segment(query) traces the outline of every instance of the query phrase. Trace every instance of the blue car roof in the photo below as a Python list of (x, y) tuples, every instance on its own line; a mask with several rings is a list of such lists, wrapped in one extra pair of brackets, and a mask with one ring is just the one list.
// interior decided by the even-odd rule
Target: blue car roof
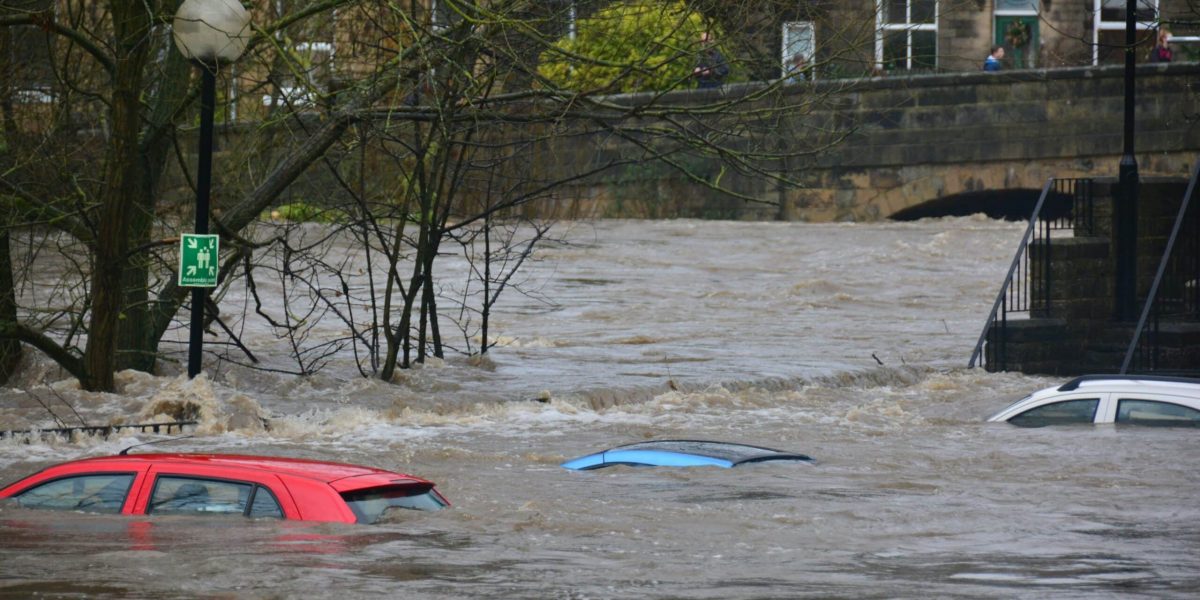
[(657, 440), (619, 446), (600, 452), (576, 458), (563, 463), (563, 467), (575, 470), (587, 470), (617, 465), (656, 466), (715, 466), (727, 468), (749, 463), (780, 460), (814, 462), (808, 455), (787, 452), (763, 447), (732, 443), (700, 440)]

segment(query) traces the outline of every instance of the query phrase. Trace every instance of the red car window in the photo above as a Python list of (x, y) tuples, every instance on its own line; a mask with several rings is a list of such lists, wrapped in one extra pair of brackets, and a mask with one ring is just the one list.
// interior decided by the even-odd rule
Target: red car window
[(273, 518), (284, 519), (284, 512), (271, 491), (265, 487), (261, 486), (256, 486), (251, 499), (248, 516), (252, 518)]
[(252, 484), (215, 480), (179, 477), (159, 476), (156, 481), (147, 510), (147, 514), (223, 514), (242, 515), (246, 512), (249, 496), (253, 488)]
[(342, 497), (354, 513), (358, 523), (367, 524), (378, 522), (387, 512), (396, 509), (431, 511), (441, 510), (448, 505), (433, 489), (433, 485), (426, 483), (415, 483), (406, 485), (381, 487), (342, 493)]
[[(140, 498), (131, 510), (136, 514), (229, 514), (290, 519), (303, 519), (287, 488), (278, 475), (255, 470), (218, 465), (165, 462), (152, 465), (140, 489)], [(204, 494), (206, 499), (198, 495), (188, 499), (193, 494)], [(195, 484), (181, 489), (187, 483)]]
[(283, 510), (269, 489), (253, 483), (216, 479), (164, 475), (157, 477), (150, 500), (146, 510), (147, 514), (230, 515), (254, 517), (284, 518)]
[(136, 474), (130, 473), (97, 473), (63, 477), (49, 481), (23, 491), (15, 496), (21, 506), (31, 508), (66, 510), (76, 510), (101, 513), (120, 513)]

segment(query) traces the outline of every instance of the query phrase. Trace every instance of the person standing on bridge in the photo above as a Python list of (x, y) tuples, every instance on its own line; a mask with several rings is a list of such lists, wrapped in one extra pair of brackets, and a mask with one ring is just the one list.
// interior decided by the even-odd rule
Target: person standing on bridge
[(991, 47), (990, 53), (983, 64), (983, 71), (993, 72), (997, 72), (1001, 70), (1001, 60), (1003, 59), (1005, 52), (1002, 45), (996, 45)]
[(805, 81), (809, 78), (809, 67), (805, 57), (802, 53), (798, 52), (793, 55), (791, 62), (787, 66), (786, 83), (799, 83)]
[(1171, 35), (1167, 29), (1163, 28), (1159, 30), (1156, 40), (1156, 44), (1151, 50), (1149, 58), (1149, 62), (1154, 63), (1168, 63), (1172, 61), (1173, 56), (1173, 52), (1169, 45)]
[(720, 52), (716, 47), (710, 33), (706, 31), (700, 35), (701, 48), (699, 58), (692, 74), (696, 81), (699, 89), (720, 87), (730, 72), (729, 66)]

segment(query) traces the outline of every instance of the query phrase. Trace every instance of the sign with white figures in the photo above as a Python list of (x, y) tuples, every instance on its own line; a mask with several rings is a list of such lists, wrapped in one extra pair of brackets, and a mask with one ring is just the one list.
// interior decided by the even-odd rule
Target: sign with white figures
[(217, 283), (217, 261), (219, 250), (219, 236), (204, 234), (185, 234), (180, 237), (178, 280), (179, 287), (215, 287)]

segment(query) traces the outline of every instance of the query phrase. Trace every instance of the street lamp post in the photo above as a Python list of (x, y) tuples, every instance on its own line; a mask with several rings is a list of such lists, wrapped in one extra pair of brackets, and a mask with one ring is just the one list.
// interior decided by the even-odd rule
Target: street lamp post
[(1136, 274), (1137, 260), (1136, 253), (1138, 221), (1139, 179), (1137, 162), (1134, 153), (1135, 105), (1135, 72), (1136, 8), (1139, 0), (1126, 0), (1125, 60), (1124, 71), (1124, 117), (1123, 152), (1119, 167), (1119, 189), (1115, 210), (1116, 264), (1115, 307), (1117, 320), (1130, 321), (1137, 317), (1137, 278)]
[[(246, 10), (235, 0), (185, 0), (175, 15), (173, 23), (173, 38), (180, 52), (199, 66), (202, 74), (201, 113), (195, 222), (195, 234), (208, 234), (211, 175), (213, 127), (215, 102), (216, 72), (222, 64), (235, 62), (241, 55), (250, 39), (250, 18)], [(189, 349), (188, 375), (191, 379), (200, 373), (203, 338), (204, 307), (208, 292), (208, 287), (193, 287)]]

